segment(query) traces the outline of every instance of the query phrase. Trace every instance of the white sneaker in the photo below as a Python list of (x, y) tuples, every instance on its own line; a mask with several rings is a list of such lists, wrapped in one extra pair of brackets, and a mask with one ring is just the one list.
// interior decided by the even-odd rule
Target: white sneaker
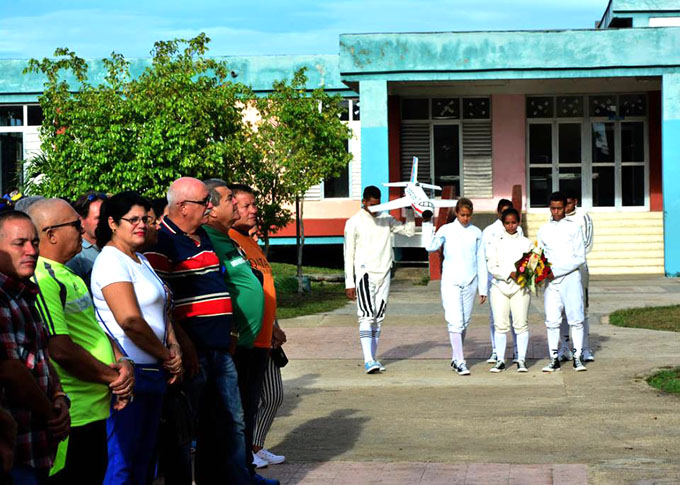
[(264, 448), (255, 454), (265, 461), (271, 465), (281, 464), (285, 461), (286, 457), (282, 455), (277, 455)]
[(494, 351), (492, 351), (492, 353), (488, 359), (487, 358), (486, 362), (492, 364), (496, 364), (497, 360), (497, 353)]
[(264, 468), (268, 466), (268, 462), (260, 457), (257, 453), (253, 453), (253, 465), (254, 465), (256, 469)]

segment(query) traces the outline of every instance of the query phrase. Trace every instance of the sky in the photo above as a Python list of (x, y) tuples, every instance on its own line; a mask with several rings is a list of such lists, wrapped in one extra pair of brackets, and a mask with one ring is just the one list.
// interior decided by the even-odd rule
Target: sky
[(0, 58), (13, 59), (40, 58), (52, 55), (56, 47), (67, 47), (83, 58), (105, 58), (114, 50), (129, 58), (148, 57), (154, 41), (193, 37), (203, 31), (212, 39), (209, 54), (216, 56), (302, 54), (338, 54), (338, 37), (341, 33), (564, 29), (593, 28), (607, 7), (607, 0), (290, 0), (134, 0), (56, 0), (0, 0)]

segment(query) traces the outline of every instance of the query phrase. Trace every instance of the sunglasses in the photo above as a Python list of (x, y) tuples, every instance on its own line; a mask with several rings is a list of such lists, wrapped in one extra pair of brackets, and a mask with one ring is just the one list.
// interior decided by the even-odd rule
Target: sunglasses
[(69, 226), (74, 227), (76, 230), (81, 231), (82, 229), (82, 224), (80, 219), (77, 219), (77, 220), (60, 224), (55, 225), (46, 227), (42, 229), (42, 233), (43, 232), (53, 229), (57, 229), (56, 228)]
[(184, 200), (183, 203), (191, 203), (199, 205), (206, 206), (210, 203), (210, 194), (203, 199), (199, 201), (189, 200)]
[(107, 195), (104, 193), (92, 193), (87, 196), (87, 200), (88, 202), (92, 202), (96, 200), (103, 200), (107, 199)]
[(137, 216), (133, 216), (135, 217), (127, 218), (121, 217), (121, 220), (127, 221), (129, 223), (134, 226), (138, 225), (140, 222), (144, 222), (144, 224), (148, 226), (151, 225), (155, 225), (157, 221), (155, 217), (149, 216), (145, 216), (141, 217)]

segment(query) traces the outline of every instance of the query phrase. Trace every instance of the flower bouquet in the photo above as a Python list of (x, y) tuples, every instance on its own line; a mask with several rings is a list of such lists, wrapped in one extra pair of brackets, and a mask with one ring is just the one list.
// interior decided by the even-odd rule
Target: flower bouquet
[(536, 246), (523, 255), (515, 264), (516, 272), (515, 281), (522, 287), (528, 287), (532, 294), (536, 295), (537, 291), (537, 285), (539, 285), (547, 279), (553, 277), (551, 266), (544, 254), (543, 249)]

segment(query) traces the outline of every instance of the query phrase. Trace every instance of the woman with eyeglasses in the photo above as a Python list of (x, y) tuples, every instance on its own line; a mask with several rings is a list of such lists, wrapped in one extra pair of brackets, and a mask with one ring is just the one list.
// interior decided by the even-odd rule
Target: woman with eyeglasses
[(174, 383), (181, 374), (181, 352), (172, 327), (166, 315), (170, 300), (168, 290), (144, 256), (138, 252), (144, 246), (148, 227), (153, 222), (148, 214), (150, 203), (135, 192), (122, 192), (105, 201), (102, 205), (100, 219), (96, 230), (97, 244), (102, 249), (93, 267), (91, 287), (98, 320), (109, 336), (116, 341), (126, 355), (125, 359), (134, 362), (136, 379), (133, 401), (121, 411), (111, 410), (111, 415), (107, 421), (108, 447), (108, 466), (104, 484), (134, 483), (146, 484), (150, 477), (163, 398), (167, 383)]

